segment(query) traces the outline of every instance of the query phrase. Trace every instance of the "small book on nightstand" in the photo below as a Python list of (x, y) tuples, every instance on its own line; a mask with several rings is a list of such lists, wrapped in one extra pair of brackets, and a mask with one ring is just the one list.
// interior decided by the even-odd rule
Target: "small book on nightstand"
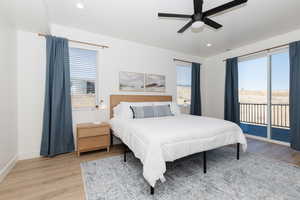
[(108, 123), (104, 122), (100, 124), (89, 123), (85, 123), (77, 124), (77, 155), (80, 156), (80, 153), (102, 149), (107, 149), (107, 151), (109, 151), (110, 145), (110, 126)]

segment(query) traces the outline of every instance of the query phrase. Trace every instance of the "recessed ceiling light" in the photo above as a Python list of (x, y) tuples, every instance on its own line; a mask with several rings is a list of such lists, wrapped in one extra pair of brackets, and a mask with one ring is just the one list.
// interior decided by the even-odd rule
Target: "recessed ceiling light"
[(82, 1), (78, 1), (76, 4), (76, 7), (80, 9), (83, 9), (84, 7), (84, 5)]
[(210, 43), (209, 43), (205, 46), (210, 47), (213, 45)]

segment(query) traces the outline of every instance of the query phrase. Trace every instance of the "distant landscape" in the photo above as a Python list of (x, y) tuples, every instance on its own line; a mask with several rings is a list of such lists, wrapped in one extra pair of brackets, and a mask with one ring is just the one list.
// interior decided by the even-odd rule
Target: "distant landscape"
[(186, 104), (184, 103), (190, 104), (191, 92), (191, 87), (189, 86), (177, 86), (177, 103), (180, 105)]
[(71, 96), (72, 106), (74, 108), (94, 108), (96, 106), (95, 102), (96, 104), (96, 99), (95, 94), (82, 94), (80, 95), (73, 95)]
[[(180, 106), (182, 114), (183, 113), (189, 113), (190, 111), (190, 105), (191, 91), (191, 87), (189, 86), (177, 86), (177, 104)], [(184, 106), (185, 105), (187, 106)]]
[[(239, 102), (242, 103), (267, 103), (267, 91), (265, 90), (240, 90), (239, 93)], [(287, 90), (275, 90), (277, 91), (272, 91), (272, 104), (289, 104), (289, 91)]]

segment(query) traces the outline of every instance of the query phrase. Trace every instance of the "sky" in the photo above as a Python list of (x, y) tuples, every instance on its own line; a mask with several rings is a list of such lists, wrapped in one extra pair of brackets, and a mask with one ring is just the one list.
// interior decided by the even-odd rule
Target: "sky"
[[(239, 88), (247, 90), (267, 90), (267, 57), (263, 57), (250, 60), (239, 62)], [(288, 52), (283, 52), (281, 53), (273, 54), (271, 58), (272, 64), (272, 90), (289, 90), (289, 56)]]
[(177, 85), (186, 86), (191, 86), (191, 66), (176, 66), (177, 76)]

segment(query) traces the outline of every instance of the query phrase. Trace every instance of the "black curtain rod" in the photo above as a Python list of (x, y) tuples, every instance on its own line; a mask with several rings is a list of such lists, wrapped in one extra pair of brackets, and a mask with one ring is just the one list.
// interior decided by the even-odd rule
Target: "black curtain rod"
[(178, 61), (182, 62), (191, 63), (192, 64), (194, 62), (185, 60), (174, 58), (173, 61)]
[[(244, 54), (236, 57), (239, 57), (237, 58), (244, 57), (252, 55), (263, 52), (273, 50), (271, 49), (275, 49), (288, 46), (289, 44), (290, 43), (285, 43), (287, 44), (284, 44), (276, 46), (269, 48), (268, 48), (254, 52), (246, 54)], [(223, 60), (225, 63), (225, 61), (229, 58)]]

